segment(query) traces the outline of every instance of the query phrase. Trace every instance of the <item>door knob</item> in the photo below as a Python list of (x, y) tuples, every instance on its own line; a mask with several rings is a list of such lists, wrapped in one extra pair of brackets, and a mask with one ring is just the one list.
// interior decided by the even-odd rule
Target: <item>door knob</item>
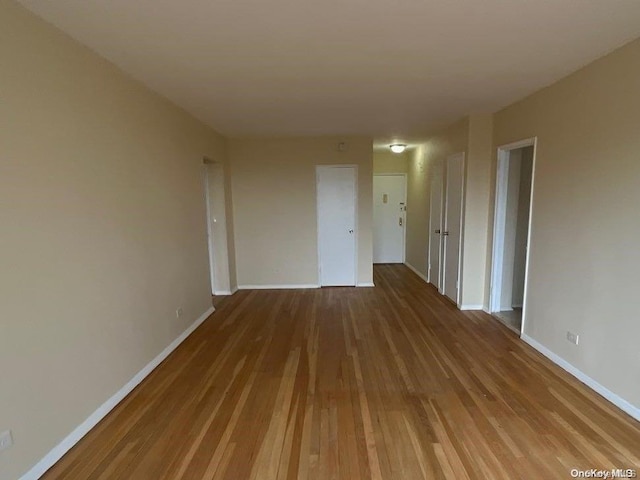
[(436, 229), (434, 232), (434, 233), (439, 234), (441, 233), (441, 230), (440, 229)]
[(447, 236), (450, 234), (448, 233), (450, 232), (446, 231), (442, 233), (443, 236)]
[(354, 232), (353, 228), (352, 230), (351, 228), (349, 231), (350, 234), (353, 234)]
[(399, 226), (402, 226), (403, 225), (403, 221), (402, 217), (399, 217)]

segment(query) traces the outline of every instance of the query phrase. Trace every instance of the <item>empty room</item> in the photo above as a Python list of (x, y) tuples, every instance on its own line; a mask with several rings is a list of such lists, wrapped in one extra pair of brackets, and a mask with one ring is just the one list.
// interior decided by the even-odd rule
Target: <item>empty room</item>
[(640, 284), (640, 220), (640, 4), (637, 0), (425, 1), (262, 2), (78, 0), (0, 0), (0, 480), (540, 479), (636, 478), (640, 467), (640, 316), (633, 300)]

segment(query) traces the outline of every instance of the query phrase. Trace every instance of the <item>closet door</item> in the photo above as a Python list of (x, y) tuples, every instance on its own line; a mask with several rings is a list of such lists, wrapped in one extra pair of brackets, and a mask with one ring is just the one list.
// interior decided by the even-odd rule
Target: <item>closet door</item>
[(433, 284), (442, 294), (442, 271), (441, 267), (442, 261), (441, 255), (442, 249), (443, 207), (443, 180), (442, 171), (438, 171), (434, 176), (431, 183), (429, 232), (429, 261), (428, 278), (430, 283)]
[(318, 245), (319, 265), (319, 285), (324, 286), (356, 286), (356, 185), (357, 172), (354, 166), (317, 166)]
[(442, 234), (443, 240), (443, 294), (457, 304), (459, 303), (459, 280), (461, 251), (463, 188), (464, 162), (464, 153), (459, 153), (451, 156), (447, 159), (445, 168), (446, 172), (445, 205), (444, 225)]

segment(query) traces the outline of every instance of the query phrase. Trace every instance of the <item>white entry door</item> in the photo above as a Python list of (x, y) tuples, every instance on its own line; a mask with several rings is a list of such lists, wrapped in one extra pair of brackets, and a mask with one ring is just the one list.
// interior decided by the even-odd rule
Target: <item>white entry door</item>
[(402, 174), (387, 174), (383, 175), (374, 175), (373, 182), (373, 263), (404, 263), (405, 245), (405, 215), (406, 193), (406, 176)]
[(464, 153), (459, 153), (449, 157), (446, 162), (445, 217), (444, 215), (443, 248), (443, 293), (457, 304), (459, 300), (459, 279), (462, 211), (463, 181), (464, 167)]
[(442, 293), (441, 275), (442, 231), (443, 178), (441, 170), (435, 173), (431, 183), (429, 233), (429, 273), (428, 278), (430, 283), (432, 284)]
[(324, 286), (356, 286), (356, 240), (357, 236), (356, 215), (356, 184), (357, 174), (356, 167), (350, 166), (317, 166), (318, 247), (319, 261), (319, 285)]

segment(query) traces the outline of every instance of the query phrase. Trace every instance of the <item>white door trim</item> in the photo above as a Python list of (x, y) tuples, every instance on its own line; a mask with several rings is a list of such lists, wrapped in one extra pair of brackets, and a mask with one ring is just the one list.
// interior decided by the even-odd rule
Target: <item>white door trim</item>
[(404, 195), (403, 199), (404, 205), (404, 211), (402, 212), (403, 224), (402, 254), (402, 263), (404, 264), (406, 261), (406, 217), (407, 195), (407, 187), (408, 189), (407, 180), (407, 173), (382, 173), (376, 174), (374, 173), (373, 177), (390, 176), (399, 176), (403, 177), (404, 181)]
[(319, 227), (320, 223), (320, 212), (318, 198), (318, 188), (319, 174), (321, 170), (332, 168), (354, 168), (354, 174), (354, 235), (353, 234), (354, 241), (354, 286), (359, 286), (358, 273), (358, 262), (359, 256), (358, 252), (359, 236), (358, 191), (358, 186), (359, 172), (357, 164), (332, 164), (330, 165), (316, 165), (316, 228), (317, 250), (317, 257), (318, 279), (317, 284), (322, 288), (321, 279), (321, 256), (320, 241), (319, 237), (320, 233)]
[(523, 299), (521, 331), (520, 336), (524, 335), (527, 312), (527, 307), (529, 272), (531, 238), (532, 230), (533, 206), (537, 147), (537, 136), (499, 146), (497, 150), (497, 162), (494, 219), (490, 290), (489, 313), (500, 311), (500, 292), (502, 283), (503, 257), (506, 217), (507, 187), (509, 172), (508, 156), (510, 151), (529, 146), (533, 146), (532, 172), (527, 240), (527, 247), (525, 257), (525, 275)]

